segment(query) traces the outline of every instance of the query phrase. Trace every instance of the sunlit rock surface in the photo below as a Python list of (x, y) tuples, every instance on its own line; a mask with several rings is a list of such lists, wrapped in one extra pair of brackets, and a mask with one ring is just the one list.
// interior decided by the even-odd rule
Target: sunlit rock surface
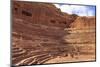
[[(24, 65), (41, 64), (56, 63), (68, 62), (87, 61), (94, 61), (95, 59), (95, 17), (81, 17), (74, 14), (71, 15), (66, 13), (61, 12), (61, 10), (57, 8), (52, 4), (48, 3), (35, 3), (14, 1), (13, 4), (12, 13), (13, 11), (12, 34), (12, 61), (13, 65)], [(58, 61), (59, 59), (59, 62)]]

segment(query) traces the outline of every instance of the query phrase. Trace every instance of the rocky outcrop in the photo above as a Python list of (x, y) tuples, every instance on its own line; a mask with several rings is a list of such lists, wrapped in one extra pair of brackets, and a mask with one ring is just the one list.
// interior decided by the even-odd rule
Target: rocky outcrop
[(96, 24), (96, 20), (95, 17), (77, 17), (77, 20), (76, 18), (74, 22), (70, 24), (70, 28), (68, 28), (64, 29), (68, 32), (70, 32), (68, 33), (70, 34), (65, 36), (65, 40), (70, 44), (73, 44), (75, 47), (75, 44), (78, 48), (79, 47), (81, 55), (82, 54), (94, 54), (95, 56), (95, 49), (96, 37), (95, 39), (96, 34), (95, 31), (96, 33), (95, 28)]
[(26, 19), (26, 20), (31, 22), (29, 23), (36, 23), (45, 24), (51, 26), (66, 27), (70, 26), (69, 25), (69, 23), (70, 23), (74, 20), (76, 19), (77, 15), (73, 15), (75, 14), (71, 15), (65, 14), (62, 12), (61, 11), (61, 10), (57, 8), (52, 4), (48, 3), (50, 4), (46, 3), (33, 3), (19, 2), (18, 1), (13, 3), (14, 5), (13, 6), (13, 10), (14, 16), (24, 19)]
[[(14, 1), (13, 4), (13, 9), (12, 7), (13, 12), (13, 16), (12, 31), (12, 61), (13, 65), (24, 65), (41, 64), (45, 64), (45, 62), (58, 56), (68, 56), (69, 53), (73, 59), (74, 57), (74, 56), (79, 54), (80, 52), (82, 55), (82, 50), (87, 50), (89, 48), (83, 49), (84, 44), (83, 46), (79, 46), (85, 43), (85, 47), (87, 46), (86, 44), (95, 44), (95, 18), (93, 17), (80, 17), (74, 14), (71, 15), (63, 12), (59, 9), (54, 6), (53, 4), (47, 3), (40, 3), (36, 2), (32, 3), (33, 2)], [(92, 30), (92, 34), (91, 32), (90, 30)], [(91, 50), (95, 51), (94, 49)], [(90, 37), (92, 36), (93, 38)], [(86, 52), (88, 51), (84, 51)], [(77, 44), (79, 45), (76, 45)], [(93, 55), (93, 52), (92, 53)]]
[(75, 28), (79, 29), (84, 28), (95, 28), (96, 23), (94, 22), (96, 22), (95, 17), (77, 17), (77, 19), (75, 19), (75, 20), (70, 26), (71, 28)]

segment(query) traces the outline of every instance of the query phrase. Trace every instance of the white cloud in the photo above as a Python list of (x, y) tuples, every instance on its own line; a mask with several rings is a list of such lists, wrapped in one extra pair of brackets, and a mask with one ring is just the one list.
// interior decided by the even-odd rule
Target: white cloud
[(72, 7), (71, 9), (70, 5), (63, 5), (59, 8), (61, 8), (61, 11), (66, 12), (70, 14), (72, 14)]
[(73, 5), (63, 5), (55, 4), (56, 7), (61, 9), (61, 11), (71, 14), (76, 14), (80, 16), (93, 16), (93, 10), (89, 10), (88, 8), (90, 7), (85, 6)]
[(93, 16), (94, 12), (93, 11), (89, 11), (88, 14), (88, 16)]
[(77, 14), (81, 16), (86, 16), (88, 11), (87, 7), (85, 6), (73, 6), (75, 5), (71, 6), (72, 10), (72, 13)]
[(60, 5), (58, 4), (53, 4), (58, 8), (60, 8)]

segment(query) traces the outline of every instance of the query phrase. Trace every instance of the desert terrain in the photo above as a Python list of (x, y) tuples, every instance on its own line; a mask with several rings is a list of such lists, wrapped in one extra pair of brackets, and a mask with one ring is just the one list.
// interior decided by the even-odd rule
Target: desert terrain
[(95, 42), (96, 37), (96, 32), (95, 27), (96, 23), (95, 16), (79, 16), (75, 14), (70, 14), (62, 12), (61, 10), (54, 5), (49, 3), (40, 3), (36, 2), (32, 3), (32, 2), (13, 1), (12, 16), (12, 55), (12, 65), (16, 65), (17, 66), (21, 65), (25, 65), (44, 64), (57, 63), (70, 62), (89, 61), (95, 61), (95, 51), (96, 45), (95, 47), (96, 41)]

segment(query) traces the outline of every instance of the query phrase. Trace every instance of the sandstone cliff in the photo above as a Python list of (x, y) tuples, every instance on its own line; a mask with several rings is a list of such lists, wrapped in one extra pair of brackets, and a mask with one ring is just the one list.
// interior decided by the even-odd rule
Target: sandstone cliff
[[(13, 4), (13, 9), (12, 7), (13, 13), (12, 31), (12, 61), (14, 65), (24, 65), (41, 64), (45, 64), (45, 62), (56, 57), (61, 56), (65, 56), (67, 57), (69, 53), (73, 59), (74, 55), (78, 55), (78, 53), (83, 54), (93, 54), (94, 57), (95, 51), (95, 17), (81, 17), (74, 14), (71, 15), (63, 12), (52, 4), (50, 3), (40, 3), (36, 2), (32, 3), (30, 2), (14, 1)], [(88, 48), (86, 48), (84, 47), (90, 46), (91, 48), (88, 49), (92, 50), (91, 51), (87, 53)], [(91, 46), (91, 44), (93, 45), (92, 48)], [(92, 34), (91, 32), (92, 29)], [(90, 45), (86, 45), (89, 44), (90, 44)], [(85, 43), (85, 46), (84, 45)], [(87, 51), (84, 51), (85, 50)]]
[(81, 28), (79, 29), (84, 28), (95, 28), (95, 23), (96, 25), (95, 21), (96, 23), (95, 17), (77, 17), (77, 19), (75, 19), (75, 21), (69, 26), (72, 28)]

